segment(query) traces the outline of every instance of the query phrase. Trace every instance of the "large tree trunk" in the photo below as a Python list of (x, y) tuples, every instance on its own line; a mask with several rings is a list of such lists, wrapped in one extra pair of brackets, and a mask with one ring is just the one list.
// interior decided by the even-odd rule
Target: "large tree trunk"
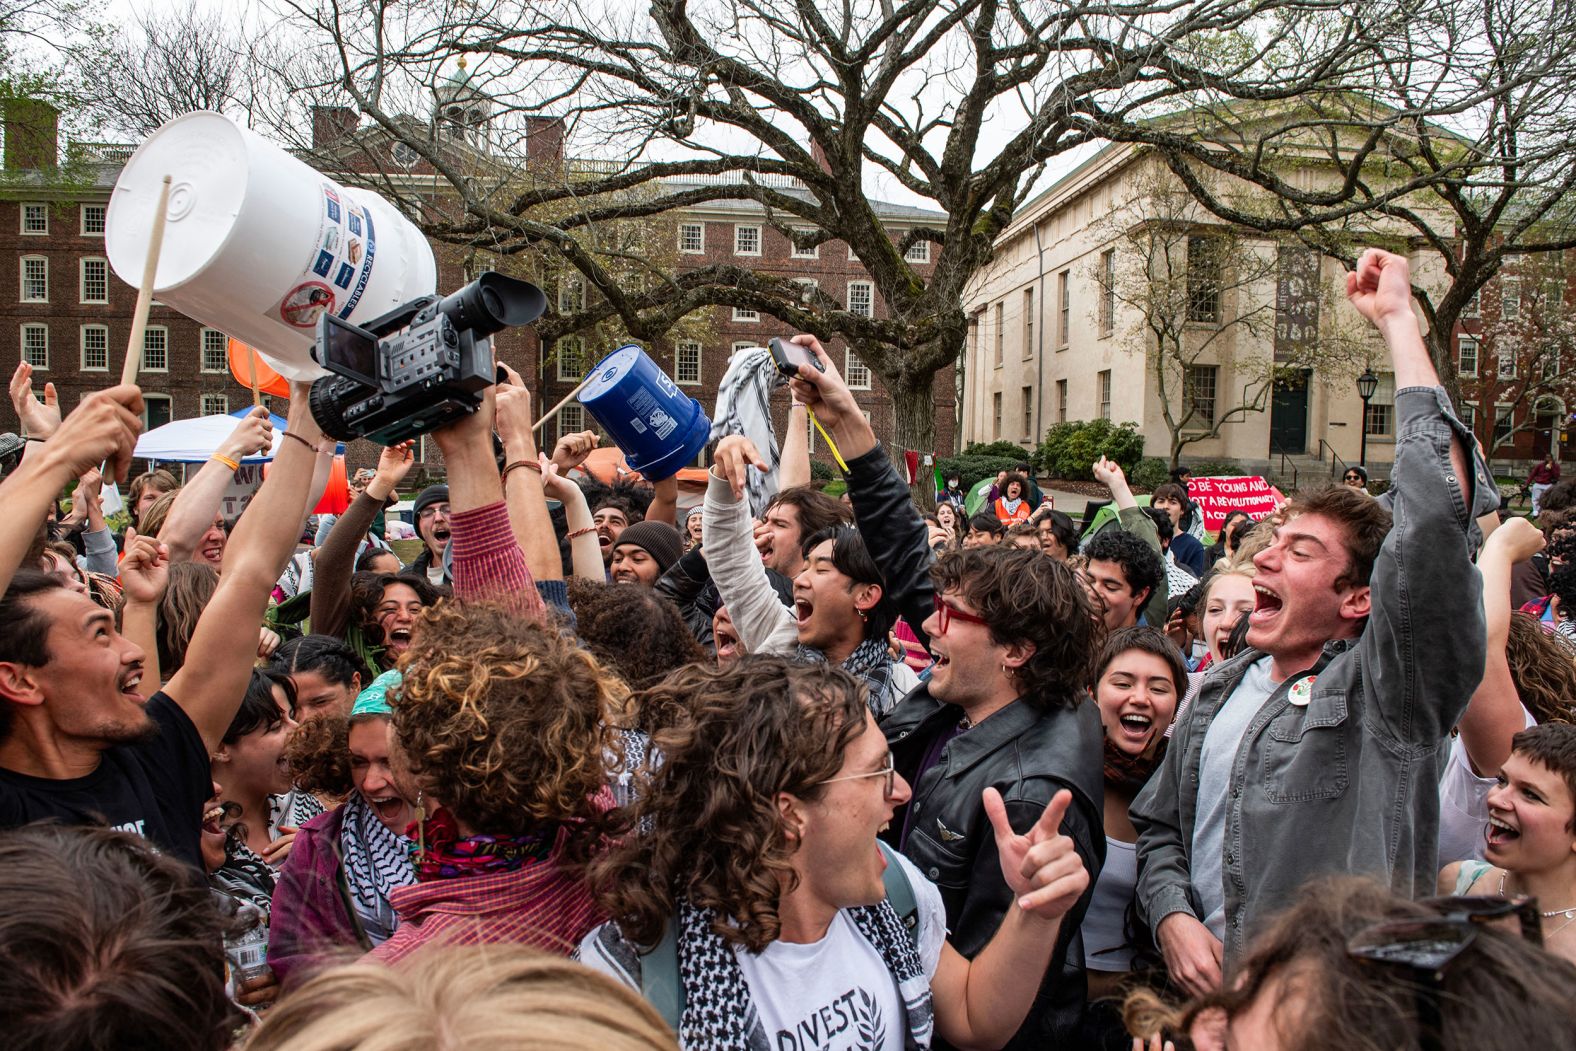
[[(900, 474), (904, 473), (903, 450), (918, 450), (922, 457), (928, 453), (939, 456), (949, 454), (951, 450), (935, 450), (934, 445), (935, 435), (934, 376), (922, 377), (908, 374), (885, 384), (893, 405), (895, 421), (892, 444), (888, 451)], [(922, 462), (912, 489), (923, 506), (935, 497)]]

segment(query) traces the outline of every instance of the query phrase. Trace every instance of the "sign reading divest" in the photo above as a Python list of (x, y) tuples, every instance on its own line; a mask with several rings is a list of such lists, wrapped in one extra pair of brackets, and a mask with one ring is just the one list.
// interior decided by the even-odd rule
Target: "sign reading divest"
[(1205, 530), (1213, 532), (1219, 530), (1227, 514), (1233, 511), (1242, 511), (1257, 519), (1273, 513), (1285, 497), (1261, 476), (1238, 476), (1234, 477), (1209, 477), (1189, 479), (1188, 490), (1190, 498), (1199, 505), (1203, 515)]

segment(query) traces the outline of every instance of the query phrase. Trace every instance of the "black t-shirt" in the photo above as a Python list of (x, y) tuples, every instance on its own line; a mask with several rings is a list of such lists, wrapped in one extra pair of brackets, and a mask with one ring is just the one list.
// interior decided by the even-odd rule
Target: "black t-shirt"
[(200, 840), (201, 810), (212, 792), (209, 756), (198, 731), (183, 709), (161, 691), (149, 699), (146, 708), (158, 731), (147, 740), (107, 748), (97, 769), (84, 777), (69, 779), (38, 778), (0, 768), (0, 828), (10, 828), (38, 820), (55, 819), (67, 824), (102, 825), (142, 835), (159, 850), (201, 868)]

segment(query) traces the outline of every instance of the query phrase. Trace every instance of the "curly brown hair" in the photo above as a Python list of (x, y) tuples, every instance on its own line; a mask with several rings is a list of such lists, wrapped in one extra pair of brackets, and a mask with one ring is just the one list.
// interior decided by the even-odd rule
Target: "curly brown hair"
[(1088, 593), (1067, 563), (1046, 557), (1039, 551), (997, 546), (971, 549), (947, 554), (930, 570), (936, 593), (957, 592), (984, 618), (994, 644), (1032, 643), (1034, 654), (1015, 672), (1014, 680), (1024, 700), (1043, 711), (1075, 706), (1094, 677), (1094, 668), (1104, 640), (1103, 624), (1090, 604)]
[(813, 801), (823, 791), (819, 784), (837, 773), (850, 742), (867, 729), (865, 690), (850, 674), (827, 664), (797, 664), (774, 656), (746, 655), (724, 668), (690, 665), (637, 698), (641, 705), (673, 714), (672, 724), (653, 733), (648, 752), (649, 781), (632, 815), (649, 833), (628, 838), (595, 863), (593, 870), (599, 900), (631, 943), (650, 946), (658, 943), (681, 895), (697, 907), (715, 910), (714, 931), (725, 940), (758, 953), (779, 936), (778, 899), (794, 879), (791, 858), (797, 847), (777, 809), (774, 797), (785, 792)]
[(1521, 702), (1537, 723), (1558, 722), (1576, 722), (1576, 651), (1562, 637), (1545, 631), (1534, 617), (1514, 612), (1510, 618), (1505, 654), (1511, 677)]
[(708, 659), (706, 653), (692, 636), (677, 605), (651, 588), (637, 588), (573, 578), (567, 587), (570, 606), (575, 615), (579, 638), (603, 664), (617, 672), (631, 688), (646, 688), (681, 666)]
[(612, 819), (601, 799), (613, 774), (622, 742), (610, 722), (624, 691), (620, 680), (558, 631), (490, 602), (442, 603), (425, 611), (411, 646), (398, 663), (404, 679), (392, 721), (421, 789), (443, 804), (461, 824), (484, 834), (567, 833), (564, 856), (568, 862), (583, 862), (600, 842)]
[(300, 723), (287, 742), (284, 757), (296, 788), (317, 795), (346, 797), (354, 786), (351, 772), (348, 737), (349, 721), (346, 716), (328, 715)]

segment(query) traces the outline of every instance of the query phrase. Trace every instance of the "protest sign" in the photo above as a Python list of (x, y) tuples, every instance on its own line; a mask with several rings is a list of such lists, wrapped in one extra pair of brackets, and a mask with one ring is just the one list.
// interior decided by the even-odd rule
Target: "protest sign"
[(1188, 484), (1189, 497), (1200, 507), (1206, 531), (1214, 532), (1219, 530), (1227, 514), (1233, 511), (1243, 511), (1257, 520), (1273, 512), (1285, 498), (1261, 476), (1190, 478)]

